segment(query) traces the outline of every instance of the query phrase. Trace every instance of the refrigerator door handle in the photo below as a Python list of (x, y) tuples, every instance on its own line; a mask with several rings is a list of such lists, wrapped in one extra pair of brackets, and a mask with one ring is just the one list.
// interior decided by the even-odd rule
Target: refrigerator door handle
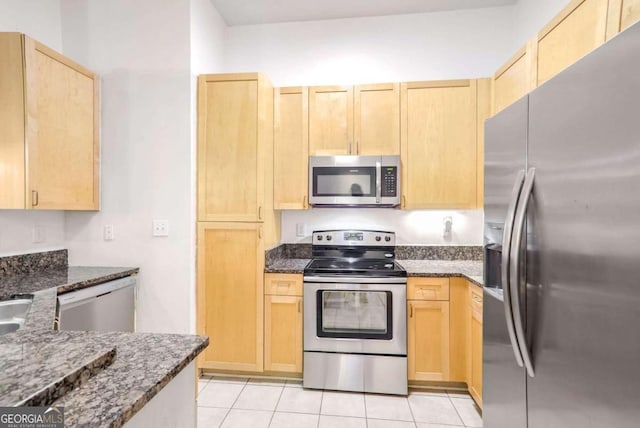
[(535, 168), (529, 168), (521, 193), (520, 203), (516, 212), (514, 223), (513, 238), (512, 244), (510, 250), (510, 257), (511, 263), (509, 267), (510, 273), (510, 283), (512, 298), (512, 308), (516, 333), (523, 361), (529, 376), (533, 378), (535, 374), (530, 352), (527, 344), (521, 307), (520, 288), (521, 277), (520, 272), (520, 261), (522, 237), (525, 232), (525, 222), (528, 205), (533, 189), (535, 176)]
[(503, 292), (503, 299), (507, 328), (509, 337), (517, 364), (523, 368), (523, 361), (519, 347), (514, 325), (514, 319), (512, 310), (510, 284), (509, 268), (510, 262), (510, 251), (514, 219), (525, 176), (525, 170), (520, 170), (517, 175), (512, 192), (507, 212), (503, 233), (501, 277)]

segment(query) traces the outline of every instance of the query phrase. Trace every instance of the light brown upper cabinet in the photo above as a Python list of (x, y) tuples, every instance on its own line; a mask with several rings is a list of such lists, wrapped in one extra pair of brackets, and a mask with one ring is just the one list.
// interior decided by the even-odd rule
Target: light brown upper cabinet
[(607, 15), (607, 40), (611, 38), (631, 25), (640, 20), (640, 0), (609, 0), (609, 9)]
[(0, 135), (0, 158), (3, 164), (0, 170), (0, 208), (22, 209), (99, 210), (99, 123), (98, 78), (94, 73), (38, 42), (21, 33), (0, 33), (0, 121), (2, 128)]
[(273, 181), (264, 179), (272, 174), (273, 132), (273, 89), (267, 77), (257, 73), (202, 75), (198, 77), (198, 221), (233, 221), (262, 222), (265, 218), (268, 189), (265, 185)]
[(400, 153), (399, 108), (399, 83), (374, 84), (351, 87), (309, 87), (309, 147), (310, 155), (391, 155)]
[(308, 209), (308, 158), (309, 154), (308, 97), (308, 89), (300, 87), (294, 88), (274, 88), (274, 187), (274, 209), (280, 210), (291, 209)]
[(574, 0), (560, 13), (537, 35), (537, 87), (600, 45), (605, 41), (606, 31), (608, 2), (604, 0)]
[(529, 93), (536, 85), (535, 77), (536, 57), (535, 49), (537, 46), (537, 40), (530, 42), (519, 50), (515, 55), (496, 72), (493, 78), (493, 95), (492, 110), (493, 114), (497, 113), (523, 96)]
[[(479, 205), (478, 190), (479, 167), (478, 134), (482, 129), (478, 124), (477, 80), (455, 80), (405, 83), (401, 84), (401, 149), (403, 182), (402, 191), (402, 207), (406, 209), (459, 209), (474, 208)], [(483, 106), (489, 106), (486, 92), (483, 96)], [(483, 114), (488, 114), (487, 109), (483, 109)], [(483, 80), (483, 87), (487, 87)]]
[(325, 86), (321, 87), (309, 87), (309, 149), (310, 155), (344, 155), (351, 154), (353, 147), (353, 87)]
[(392, 83), (390, 84), (377, 84), (354, 86), (354, 130), (355, 152), (352, 150), (351, 154), (364, 155), (400, 155), (400, 107), (399, 84)]

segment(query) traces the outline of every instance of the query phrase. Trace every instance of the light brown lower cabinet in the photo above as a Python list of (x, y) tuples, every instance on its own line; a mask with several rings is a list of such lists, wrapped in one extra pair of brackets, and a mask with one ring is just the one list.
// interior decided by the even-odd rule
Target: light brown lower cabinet
[(408, 339), (408, 381), (447, 381), (449, 377), (449, 301), (433, 301), (409, 300), (407, 304), (408, 321), (407, 325)]
[(302, 312), (302, 275), (296, 274), (265, 274), (265, 294), (264, 353), (264, 370), (273, 372), (302, 373), (302, 359), (303, 355), (302, 336), (303, 317)]
[(483, 302), (482, 289), (474, 284), (469, 284), (470, 329), (470, 341), (468, 349), (470, 356), (471, 364), (468, 382), (469, 392), (479, 406), (482, 407), (482, 386), (483, 372), (482, 367), (483, 353), (483, 331), (482, 308)]

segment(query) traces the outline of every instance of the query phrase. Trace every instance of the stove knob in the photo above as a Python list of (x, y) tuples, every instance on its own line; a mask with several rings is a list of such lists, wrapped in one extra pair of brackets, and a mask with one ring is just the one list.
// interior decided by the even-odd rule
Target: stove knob
[(317, 238), (318, 241), (320, 241), (324, 238), (320, 235), (318, 235)]
[(391, 241), (391, 237), (389, 236), (385, 236), (385, 240), (386, 242), (390, 242)]
[(375, 240), (379, 242), (380, 240), (381, 242), (381, 237), (380, 236), (376, 236), (375, 239)]
[(331, 235), (327, 235), (326, 238), (327, 241), (331, 241), (332, 240), (332, 236)]

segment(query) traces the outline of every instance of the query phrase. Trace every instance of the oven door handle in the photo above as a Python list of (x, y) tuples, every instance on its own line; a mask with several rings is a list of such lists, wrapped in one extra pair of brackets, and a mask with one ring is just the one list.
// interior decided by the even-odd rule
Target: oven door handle
[(352, 284), (407, 284), (407, 277), (392, 277), (382, 278), (360, 277), (340, 277), (310, 276), (304, 276), (303, 280), (306, 283), (329, 283)]

